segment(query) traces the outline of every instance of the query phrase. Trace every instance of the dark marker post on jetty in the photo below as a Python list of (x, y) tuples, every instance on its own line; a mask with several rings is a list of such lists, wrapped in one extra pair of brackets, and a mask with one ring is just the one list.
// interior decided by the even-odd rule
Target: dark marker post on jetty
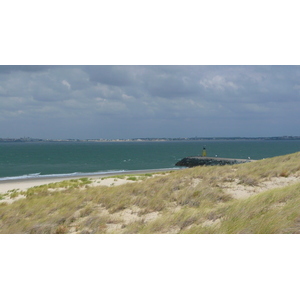
[(239, 159), (225, 158), (211, 157), (207, 157), (207, 154), (206, 147), (203, 147), (202, 154), (202, 156), (193, 156), (184, 158), (175, 164), (177, 166), (189, 167), (202, 166), (224, 165), (229, 165), (245, 163), (254, 161), (255, 160), (250, 160), (250, 158), (246, 159)]

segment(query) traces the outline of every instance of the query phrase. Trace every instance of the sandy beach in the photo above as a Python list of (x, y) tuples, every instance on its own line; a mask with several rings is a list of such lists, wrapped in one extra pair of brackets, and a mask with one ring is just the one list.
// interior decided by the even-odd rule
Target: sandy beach
[[(169, 172), (177, 169), (169, 169), (138, 170), (119, 172), (111, 172), (106, 174), (85, 176), (81, 175), (70, 176), (34, 178), (10, 180), (0, 180), (0, 197), (0, 203), (3, 202), (10, 203), (26, 197), (21, 194), (14, 198), (10, 197), (11, 193), (14, 191), (20, 192), (28, 190), (29, 188), (60, 182), (67, 180), (77, 179), (85, 177), (90, 180), (89, 186), (93, 187), (98, 186), (117, 186), (122, 184), (138, 182), (140, 180), (134, 181), (121, 178), (112, 178), (112, 176), (121, 175), (126, 175), (151, 174), (159, 172)], [(229, 183), (220, 185), (221, 188), (236, 199), (245, 199), (250, 196), (255, 195), (264, 191), (280, 187), (286, 186), (300, 181), (300, 177), (298, 173), (296, 176), (273, 178), (269, 180), (261, 182), (258, 186), (247, 186), (239, 184), (237, 179), (236, 181)], [(198, 179), (194, 184), (200, 183)]]
[[(118, 175), (134, 175), (150, 173), (165, 172), (174, 171), (174, 169), (153, 169), (149, 170), (136, 170), (121, 172), (114, 172), (106, 173), (102, 175), (89, 175), (91, 176), (78, 175), (58, 177), (46, 177), (40, 178), (40, 177), (24, 179), (8, 180), (4, 180), (0, 181), (0, 194), (4, 195), (8, 193), (13, 190), (17, 190), (18, 192), (25, 191), (30, 188), (38, 186), (45, 185), (52, 183), (61, 182), (66, 180), (77, 179), (84, 177), (89, 178), (92, 182), (89, 186), (97, 186), (101, 185), (110, 186), (116, 186), (122, 184), (136, 182), (128, 180), (119, 178), (104, 178)], [(21, 195), (15, 198), (12, 198), (8, 195), (3, 197), (0, 201), (0, 203), (3, 202), (11, 203), (25, 197)]]

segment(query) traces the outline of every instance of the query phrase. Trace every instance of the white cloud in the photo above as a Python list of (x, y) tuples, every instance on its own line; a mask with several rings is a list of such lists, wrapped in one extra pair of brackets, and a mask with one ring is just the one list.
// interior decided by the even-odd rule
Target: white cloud
[[(255, 135), (252, 129), (244, 124), (244, 119), (259, 121), (264, 124), (271, 119), (281, 128), (290, 123), (292, 118), (299, 119), (300, 107), (299, 103), (300, 77), (299, 67), (287, 66), (127, 66), (109, 67), (93, 66), (92, 70), (81, 66), (59, 66), (33, 72), (20, 70), (0, 74), (0, 128), (2, 136), (18, 136), (18, 128), (28, 131), (27, 136), (35, 136), (39, 126), (39, 136), (46, 138), (51, 131), (53, 122), (57, 128), (69, 123), (69, 137), (78, 137), (77, 132), (88, 132), (99, 125), (107, 129), (107, 137), (119, 136), (118, 130), (123, 127), (124, 122), (133, 128), (139, 119), (139, 132), (148, 132), (147, 125), (157, 129), (157, 136), (163, 135), (176, 136), (178, 132), (185, 132), (187, 136), (196, 134), (202, 124), (211, 124), (204, 133), (208, 136), (232, 135), (230, 128), (234, 131), (238, 123), (239, 131)], [(223, 126), (217, 126), (221, 119), (226, 123), (227, 132)], [(115, 123), (113, 131), (107, 122)], [(8, 124), (13, 124), (15, 129), (14, 133)], [(126, 136), (131, 136), (134, 132), (128, 132)], [(275, 125), (273, 135), (277, 135)], [(42, 130), (46, 130), (43, 137)], [(191, 119), (193, 123), (186, 122)], [(163, 123), (164, 127), (157, 125)]]
[(71, 87), (71, 86), (68, 81), (64, 80), (63, 79), (62, 84), (65, 85), (70, 91)]
[(226, 89), (238, 90), (238, 86), (234, 83), (231, 81), (226, 80), (226, 78), (222, 76), (218, 75), (217, 75), (210, 79), (208, 79), (206, 78), (199, 81), (200, 84), (206, 89), (213, 89), (221, 91), (223, 91)]

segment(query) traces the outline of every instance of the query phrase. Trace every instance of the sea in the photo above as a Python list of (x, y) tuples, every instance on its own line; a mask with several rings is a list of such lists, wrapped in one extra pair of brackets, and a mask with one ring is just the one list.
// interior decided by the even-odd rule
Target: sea
[(101, 175), (113, 172), (120, 173), (128, 171), (141, 170), (150, 171), (156, 169), (179, 169), (174, 165), (184, 157), (201, 155), (204, 146), (207, 151), (207, 156), (216, 156), (226, 158), (236, 158), (245, 159), (250, 158), (256, 160), (292, 153), (300, 151), (300, 140), (218, 140), (192, 141), (187, 141), (132, 142), (6, 142), (0, 143), (0, 181), (19, 179), (46, 177), (66, 177), (74, 175), (78, 176)]

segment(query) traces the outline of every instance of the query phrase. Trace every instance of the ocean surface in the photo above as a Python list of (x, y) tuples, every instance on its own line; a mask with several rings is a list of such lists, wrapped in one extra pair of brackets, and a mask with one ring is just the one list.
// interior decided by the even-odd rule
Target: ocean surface
[(267, 158), (292, 153), (300, 151), (300, 140), (288, 140), (284, 141), (274, 140), (236, 140), (228, 141), (214, 140), (210, 141), (180, 141), (158, 142), (105, 142), (101, 143), (85, 142), (64, 142), (0, 143), (0, 181), (6, 180), (26, 178), (51, 176), (55, 177), (75, 175), (85, 175), (104, 174), (110, 172), (121, 172), (133, 170), (148, 170), (166, 168), (176, 168), (175, 163), (185, 157), (192, 156), (201, 155), (204, 145), (207, 150), (207, 156), (215, 156), (227, 158), (256, 159)]

